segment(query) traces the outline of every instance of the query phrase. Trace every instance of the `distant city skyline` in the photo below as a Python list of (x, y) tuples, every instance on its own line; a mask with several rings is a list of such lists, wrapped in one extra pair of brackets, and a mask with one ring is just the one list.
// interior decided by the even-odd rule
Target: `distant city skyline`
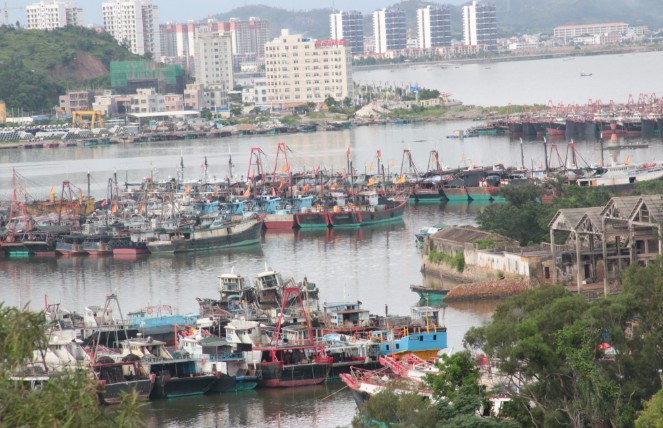
[[(226, 13), (236, 8), (249, 5), (265, 5), (276, 8), (282, 8), (290, 10), (305, 10), (325, 8), (334, 8), (338, 10), (359, 10), (366, 15), (377, 9), (390, 6), (399, 2), (399, 0), (363, 0), (359, 2), (351, 0), (261, 0), (224, 0), (222, 3), (214, 0), (191, 0), (187, 2), (185, 9), (180, 2), (162, 0), (152, 0), (159, 8), (160, 22), (164, 23), (168, 21), (182, 23), (192, 20), (200, 20), (209, 15), (215, 15), (221, 13)], [(100, 0), (78, 0), (79, 7), (83, 9), (84, 25), (102, 26), (103, 24)], [(19, 0), (14, 2), (10, 1), (7, 2), (9, 18), (9, 23), (20, 22), (22, 26), (26, 26), (26, 16), (25, 7), (30, 4), (36, 3), (40, 0)], [(436, 2), (440, 4), (459, 4), (468, 3), (468, 0), (449, 0)], [(3, 3), (0, 8), (4, 7)]]

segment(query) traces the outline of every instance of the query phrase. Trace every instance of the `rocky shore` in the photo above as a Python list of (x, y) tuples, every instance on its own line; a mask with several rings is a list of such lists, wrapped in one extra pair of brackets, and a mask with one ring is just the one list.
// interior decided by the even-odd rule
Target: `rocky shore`
[(498, 299), (512, 296), (523, 292), (531, 288), (529, 281), (522, 279), (505, 279), (498, 280), (460, 284), (453, 288), (443, 299), (447, 302), (454, 302), (476, 300)]

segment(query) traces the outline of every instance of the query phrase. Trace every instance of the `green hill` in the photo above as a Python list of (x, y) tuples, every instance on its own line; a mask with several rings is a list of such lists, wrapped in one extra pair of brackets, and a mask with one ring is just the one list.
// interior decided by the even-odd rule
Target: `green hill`
[(133, 54), (116, 42), (109, 34), (100, 33), (81, 27), (70, 27), (53, 31), (26, 30), (2, 27), (0, 31), (0, 98), (6, 102), (8, 110), (20, 108), (26, 113), (49, 112), (50, 108), (58, 104), (58, 96), (70, 89), (86, 87), (107, 87), (109, 82), (109, 65), (111, 61), (137, 60), (142, 58)]

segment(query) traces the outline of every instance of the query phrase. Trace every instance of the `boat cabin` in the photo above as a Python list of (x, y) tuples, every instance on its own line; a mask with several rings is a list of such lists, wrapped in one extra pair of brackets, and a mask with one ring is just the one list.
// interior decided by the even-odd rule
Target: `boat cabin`
[(219, 285), (218, 289), (221, 294), (240, 294), (245, 290), (246, 286), (246, 277), (233, 273), (218, 275)]
[(115, 326), (116, 324), (113, 318), (113, 311), (111, 307), (106, 307), (106, 308), (96, 305), (92, 306), (89, 306), (84, 309), (84, 324), (86, 328), (96, 328), (106, 326)]
[(370, 324), (370, 314), (369, 310), (361, 309), (361, 304), (358, 302), (340, 302), (338, 303), (325, 303), (323, 307), (325, 319), (331, 327), (342, 327), (346, 328), (363, 327), (368, 327)]
[(158, 359), (163, 359), (170, 360), (174, 358), (166, 348), (166, 342), (155, 340), (150, 337), (144, 338), (140, 337), (140, 338), (129, 339), (121, 342), (122, 350), (122, 355), (125, 356), (132, 354), (137, 356), (141, 359), (145, 357), (152, 357)]
[(411, 307), (411, 314), (412, 324), (420, 325), (423, 327), (435, 327), (440, 326), (440, 308), (436, 307), (428, 306), (420, 306), (416, 307)]
[(333, 192), (332, 191), (331, 196), (333, 200), (333, 204), (334, 206), (343, 207), (346, 205), (346, 196), (344, 193), (338, 192)]
[(313, 200), (313, 196), (306, 196), (299, 195), (293, 199), (294, 206), (297, 212), (301, 211), (303, 207), (304, 208), (310, 209), (312, 206)]
[(374, 191), (372, 192), (364, 192), (360, 193), (357, 195), (359, 199), (358, 202), (361, 205), (376, 206), (380, 204), (380, 198), (376, 191), (375, 193)]

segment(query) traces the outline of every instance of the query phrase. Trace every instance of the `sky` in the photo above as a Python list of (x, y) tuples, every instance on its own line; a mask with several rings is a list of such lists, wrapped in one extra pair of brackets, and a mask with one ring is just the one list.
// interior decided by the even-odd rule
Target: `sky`
[[(211, 15), (227, 12), (235, 8), (247, 5), (260, 4), (292, 10), (305, 10), (319, 8), (334, 8), (342, 10), (359, 10), (365, 13), (397, 3), (400, 0), (264, 0), (188, 0), (184, 1), (168, 0), (153, 0), (159, 7), (160, 21), (184, 22), (191, 20), (199, 20)], [(101, 6), (102, 0), (78, 0), (78, 4), (83, 10), (85, 25), (102, 26)], [(6, 0), (7, 10), (9, 17), (9, 22), (14, 23), (18, 20), (25, 25), (25, 6), (40, 1), (38, 0)], [(464, 0), (446, 0), (439, 3), (447, 3), (458, 4), (468, 2)], [(0, 5), (4, 10), (5, 4), (4, 0)], [(0, 20), (5, 20), (3, 16)]]

